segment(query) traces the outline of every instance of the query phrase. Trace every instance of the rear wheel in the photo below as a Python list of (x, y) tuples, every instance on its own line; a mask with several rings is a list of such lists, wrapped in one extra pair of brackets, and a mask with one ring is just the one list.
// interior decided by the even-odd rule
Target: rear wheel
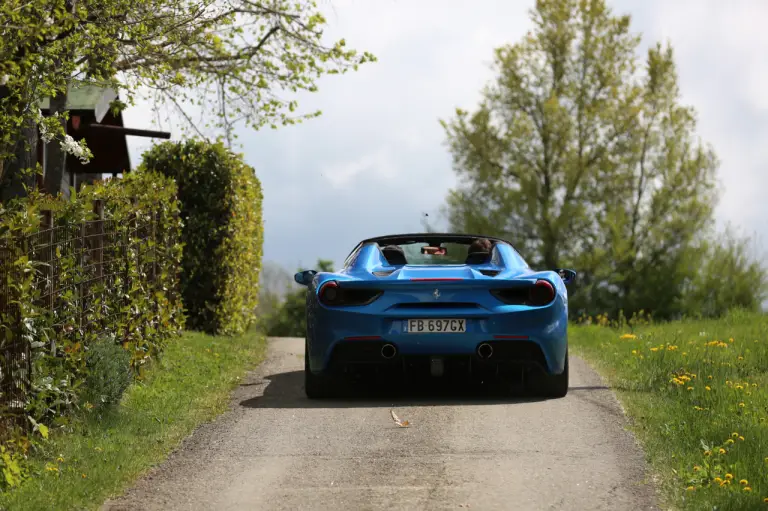
[(320, 399), (334, 396), (334, 387), (332, 379), (329, 375), (323, 374), (315, 374), (311, 372), (309, 364), (309, 353), (307, 341), (305, 339), (305, 351), (304, 356), (305, 360), (304, 371), (304, 384), (306, 396), (311, 399)]
[(562, 373), (555, 375), (546, 374), (543, 370), (536, 379), (532, 383), (532, 389), (535, 394), (544, 397), (557, 398), (561, 398), (567, 395), (569, 384), (569, 371), (568, 352), (566, 352), (564, 367)]

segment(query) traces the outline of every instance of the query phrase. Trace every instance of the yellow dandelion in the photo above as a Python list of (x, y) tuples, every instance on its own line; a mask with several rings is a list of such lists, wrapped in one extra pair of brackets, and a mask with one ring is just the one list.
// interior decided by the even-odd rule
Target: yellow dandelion
[(729, 438), (730, 439), (727, 439), (725, 443), (728, 444), (733, 444), (734, 442), (734, 440)]
[(719, 454), (726, 454), (726, 450), (722, 448), (719, 449)]
[(711, 387), (709, 386), (705, 386), (705, 388), (707, 391), (711, 391)]
[(714, 480), (715, 483), (720, 484), (724, 481), (719, 477), (715, 477)]
[(687, 387), (688, 392), (689, 391), (692, 391), (693, 389), (693, 387), (689, 387), (691, 386)]
[(743, 356), (739, 356), (737, 359), (741, 361), (742, 360), (744, 360)]
[(737, 405), (742, 408), (745, 407), (745, 403), (743, 402), (741, 402)]
[(698, 466), (694, 466), (693, 468), (694, 472), (697, 472), (702, 468)]
[(734, 341), (734, 339), (733, 338), (729, 338), (729, 343), (733, 343)]
[(738, 432), (732, 432), (731, 437), (733, 438), (737, 438), (739, 436)]
[(738, 390), (742, 390), (744, 387), (741, 385), (737, 385), (734, 387)]
[(733, 475), (729, 473), (726, 473), (725, 475), (725, 479), (730, 481), (731, 480), (733, 479)]
[(636, 339), (636, 335), (628, 333), (620, 336), (620, 339), (624, 340), (629, 339)]
[(695, 487), (693, 486), (689, 486), (688, 488), (687, 486), (687, 491), (694, 491), (695, 489)]
[(742, 436), (740, 436), (738, 437), (740, 441), (744, 441), (746, 439)]
[[(705, 450), (703, 454), (705, 455), (703, 456), (709, 456), (711, 455), (711, 451), (709, 450)], [(767, 463), (768, 462), (768, 458), (766, 458)]]
[(748, 481), (745, 479), (743, 479), (739, 481), (740, 484), (744, 486), (747, 486), (748, 485)]
[[(766, 503), (768, 503), (768, 497), (764, 498), (763, 502)], [(755, 342), (757, 342), (756, 340)]]
[(649, 349), (653, 352), (659, 351), (658, 350), (658, 348), (657, 347), (653, 347)]
[(751, 487), (747, 486), (743, 488), (743, 491), (747, 492), (751, 492)]
[(713, 379), (713, 377), (714, 376), (710, 375), (709, 374), (708, 379), (712, 380), (710, 379)]
[(82, 473), (81, 475), (84, 480), (86, 477), (87, 477), (85, 473)]
[(636, 350), (632, 350), (632, 355), (637, 355), (638, 353), (638, 351)]
[(65, 460), (62, 455), (59, 455), (58, 459), (57, 457), (57, 461), (63, 463)]

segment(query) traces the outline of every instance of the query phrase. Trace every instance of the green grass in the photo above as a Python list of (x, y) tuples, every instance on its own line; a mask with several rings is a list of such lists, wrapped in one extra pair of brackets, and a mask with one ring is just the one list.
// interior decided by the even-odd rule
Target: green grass
[(31, 460), (31, 468), (36, 474), (14, 491), (0, 495), (0, 509), (25, 510), (51, 510), (96, 509), (110, 496), (118, 494), (154, 465), (164, 460), (173, 449), (200, 424), (210, 420), (228, 408), (231, 390), (247, 370), (256, 366), (264, 355), (264, 337), (259, 333), (252, 332), (241, 336), (228, 338), (189, 333), (168, 346), (162, 358), (149, 372), (144, 382), (130, 385), (120, 405), (107, 410), (94, 410), (73, 421), (72, 431), (52, 434), (50, 439)]
[(629, 415), (634, 431), (643, 444), (653, 470), (660, 481), (665, 507), (669, 509), (692, 509), (743, 510), (768, 509), (768, 436), (768, 317), (755, 314), (735, 313), (717, 321), (690, 321), (619, 329), (597, 326), (574, 326), (569, 334), (572, 350), (592, 363), (610, 382)]

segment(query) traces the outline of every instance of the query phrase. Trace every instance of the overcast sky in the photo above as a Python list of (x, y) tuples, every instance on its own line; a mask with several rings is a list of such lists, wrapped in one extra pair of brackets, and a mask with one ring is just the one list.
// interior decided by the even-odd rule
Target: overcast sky
[[(324, 115), (298, 126), (255, 132), (242, 128), (238, 131), (246, 161), (255, 168), (264, 188), (265, 258), (294, 271), (295, 267), (311, 268), (319, 257), (341, 262), (360, 239), (387, 233), (420, 231), (423, 211), (433, 219), (455, 181), (439, 118), (449, 119), (457, 106), (473, 110), (479, 101), (481, 88), (493, 78), (490, 66), (494, 47), (518, 41), (531, 27), (527, 12), (534, 2), (529, 0), (323, 0), (329, 21), (328, 40), (345, 37), (349, 47), (373, 52), (380, 61), (362, 66), (358, 72), (321, 79), (319, 92), (302, 98), (304, 109), (320, 108)], [(724, 192), (716, 214), (719, 222), (730, 222), (768, 240), (768, 201), (761, 200), (768, 183), (765, 170), (768, 159), (768, 115), (768, 31), (763, 24), (768, 17), (768, 0), (616, 0), (608, 2), (616, 12), (632, 14), (634, 31), (643, 33), (645, 47), (660, 40), (670, 40), (675, 50), (684, 102), (693, 105), (699, 113), (699, 135), (714, 146), (721, 161), (719, 179)], [(126, 124), (138, 128), (151, 128), (148, 106), (140, 105), (125, 112)], [(132, 163), (136, 166), (148, 141), (129, 136)]]

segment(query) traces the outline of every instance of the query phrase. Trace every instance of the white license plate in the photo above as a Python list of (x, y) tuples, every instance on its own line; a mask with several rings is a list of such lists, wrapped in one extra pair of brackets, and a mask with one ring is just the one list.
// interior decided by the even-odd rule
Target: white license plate
[(466, 319), (408, 319), (406, 333), (466, 333)]

